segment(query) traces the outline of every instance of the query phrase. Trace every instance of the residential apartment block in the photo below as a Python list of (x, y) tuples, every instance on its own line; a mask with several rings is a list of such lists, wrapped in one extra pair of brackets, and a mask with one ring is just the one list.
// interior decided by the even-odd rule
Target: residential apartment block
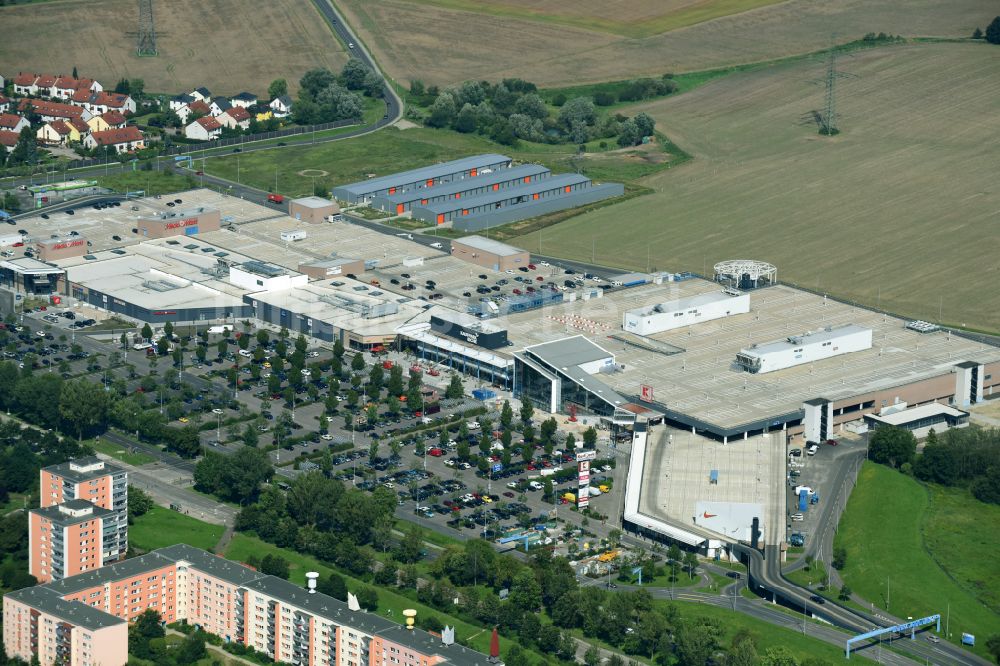
[[(114, 512), (102, 508), (84, 500), (71, 500), (61, 504), (29, 511), (29, 572), (39, 580), (44, 582), (60, 579), (103, 566), (105, 562), (105, 555), (117, 550), (117, 519)], [(119, 557), (109, 555), (113, 561)]]
[(85, 457), (42, 469), (40, 473), (40, 508), (29, 511), (29, 572), (42, 582), (61, 579), (123, 559), (128, 548), (127, 497), (127, 471), (94, 457)]
[(127, 623), (149, 608), (159, 612), (165, 622), (184, 620), (220, 637), (247, 645), (280, 661), (308, 666), (487, 666), (488, 656), (453, 643), (448, 630), (441, 637), (416, 629), (409, 629), (373, 614), (353, 609), (346, 603), (186, 545), (175, 545), (98, 569), (9, 594), (4, 599), (4, 644), (9, 655), (28, 660), (37, 653), (42, 666), (53, 664), (58, 655), (69, 655), (69, 666), (121, 666), (127, 662)]

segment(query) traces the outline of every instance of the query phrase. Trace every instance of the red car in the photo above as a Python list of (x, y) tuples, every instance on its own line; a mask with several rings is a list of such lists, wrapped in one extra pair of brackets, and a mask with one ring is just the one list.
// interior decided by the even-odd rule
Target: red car
[(521, 295), (522, 293), (520, 289), (515, 288), (514, 290), (513, 288), (513, 294), (517, 295)]
[(444, 450), (435, 447), (428, 450), (428, 454), (434, 457), (440, 457), (444, 455)]
[(536, 270), (536, 265), (528, 263), (528, 269), (531, 270)]
[(837, 446), (838, 444), (837, 440), (829, 439), (824, 442), (828, 445), (833, 446)]

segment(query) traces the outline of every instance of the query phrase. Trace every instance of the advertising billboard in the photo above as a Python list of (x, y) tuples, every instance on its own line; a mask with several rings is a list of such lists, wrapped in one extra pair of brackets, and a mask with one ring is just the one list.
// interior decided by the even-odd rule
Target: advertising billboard
[(479, 330), (444, 319), (432, 314), (431, 321), (431, 329), (435, 332), (466, 342), (470, 344), (488, 349), (497, 349), (508, 346), (507, 330), (495, 330), (487, 331)]

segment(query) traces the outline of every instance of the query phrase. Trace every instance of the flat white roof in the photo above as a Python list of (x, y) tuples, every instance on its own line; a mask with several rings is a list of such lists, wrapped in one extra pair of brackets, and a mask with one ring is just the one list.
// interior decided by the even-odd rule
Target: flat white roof
[(318, 196), (309, 196), (291, 200), (291, 203), (302, 206), (315, 209), (324, 208), (337, 205), (332, 201)]
[(967, 416), (968, 413), (944, 404), (936, 403), (931, 403), (916, 407), (895, 412), (884, 416), (873, 415), (866, 415), (867, 418), (889, 425), (897, 426), (901, 426), (914, 421), (939, 415), (945, 415), (955, 417)]
[(818, 343), (835, 340), (858, 333), (871, 332), (869, 328), (853, 324), (846, 325), (810, 332), (800, 335), (793, 335), (783, 340), (757, 345), (741, 350), (741, 353), (751, 355), (761, 355), (788, 350), (805, 345), (814, 345)]
[(451, 241), (453, 245), (456, 243), (464, 245), (501, 256), (510, 256), (524, 253), (527, 251), (501, 242), (476, 235), (472, 235)]
[(664, 312), (675, 312), (699, 307), (713, 303), (735, 298), (735, 296), (720, 291), (715, 293), (707, 293), (665, 302), (627, 311), (628, 314), (633, 314), (642, 316)]

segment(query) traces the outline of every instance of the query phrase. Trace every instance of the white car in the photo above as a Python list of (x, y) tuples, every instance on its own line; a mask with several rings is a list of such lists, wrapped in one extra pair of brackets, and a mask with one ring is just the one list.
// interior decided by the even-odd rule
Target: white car
[(311, 376), (311, 370), (307, 368), (302, 368), (300, 372), (301, 372), (302, 376), (307, 377)]
[(515, 489), (517, 489), (519, 483), (512, 481), (506, 484), (508, 488)]
[(213, 408), (212, 411), (213, 414), (220, 415), (223, 413), (223, 410), (219, 408)]
[(479, 422), (475, 421), (473, 421), (468, 423), (468, 429), (473, 430), (481, 429), (480, 428), (481, 426)]
[(323, 434), (322, 436), (321, 434), (321, 439), (325, 441), (330, 441), (334, 439), (333, 435), (329, 434)]
[(801, 513), (795, 513), (790, 515), (790, 517), (793, 522), (800, 522), (804, 520), (804, 515)]
[(320, 355), (318, 351), (310, 351), (308, 355), (309, 357), (314, 358), (319, 357), (319, 355)]
[(449, 459), (444, 462), (444, 465), (450, 467), (454, 467), (455, 465), (456, 464), (454, 460)]
[(394, 483), (390, 482), (387, 482), (383, 484), (384, 487), (388, 489), (394, 489)]
[(550, 263), (546, 261), (542, 261), (538, 263), (542, 266), (550, 266)]
[(504, 273), (511, 275), (515, 274), (515, 271), (512, 269), (508, 269), (504, 271), (506, 272)]
[(598, 283), (602, 282), (602, 278), (601, 278), (598, 276), (593, 276), (592, 279), (593, 282)]
[(817, 453), (819, 449), (818, 445), (813, 444), (809, 447), (806, 452), (808, 456), (813, 456)]
[(430, 244), (430, 247), (437, 249), (441, 249), (443, 245), (439, 242), (435, 242)]
[(349, 50), (350, 49), (354, 49), (355, 48), (355, 44), (352, 42), (351, 41), (348, 45)]
[(347, 397), (343, 395), (338, 394), (335, 398), (339, 401), (337, 402), (343, 402), (347, 400)]

